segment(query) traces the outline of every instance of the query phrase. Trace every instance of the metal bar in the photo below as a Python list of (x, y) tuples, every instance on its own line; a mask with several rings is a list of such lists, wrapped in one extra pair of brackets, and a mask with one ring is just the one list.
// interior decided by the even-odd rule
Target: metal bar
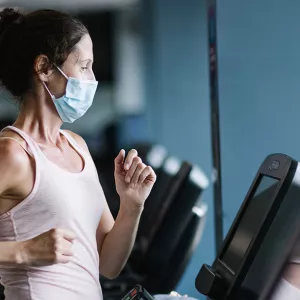
[(223, 240), (223, 219), (222, 196), (221, 171), (220, 137), (219, 118), (219, 97), (218, 74), (218, 66), (217, 43), (217, 0), (208, 0), (207, 4), (208, 14), (208, 35), (209, 57), (210, 91), (211, 115), (211, 134), (212, 146), (213, 168), (213, 175), (214, 179), (213, 183), (214, 199), (214, 211), (215, 233), (216, 254), (218, 254)]

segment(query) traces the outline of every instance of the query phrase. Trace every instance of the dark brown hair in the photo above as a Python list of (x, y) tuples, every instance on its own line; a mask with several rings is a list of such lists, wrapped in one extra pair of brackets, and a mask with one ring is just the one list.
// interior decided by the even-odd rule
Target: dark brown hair
[(42, 54), (48, 56), (51, 68), (53, 64), (61, 66), (64, 62), (70, 53), (74, 50), (76, 45), (88, 31), (84, 25), (78, 20), (66, 14), (51, 10), (39, 10), (24, 15), (18, 11), (10, 8), (7, 8), (0, 12), (0, 82), (13, 96), (20, 97), (30, 89), (33, 75), (34, 75), (34, 62), (37, 57)]

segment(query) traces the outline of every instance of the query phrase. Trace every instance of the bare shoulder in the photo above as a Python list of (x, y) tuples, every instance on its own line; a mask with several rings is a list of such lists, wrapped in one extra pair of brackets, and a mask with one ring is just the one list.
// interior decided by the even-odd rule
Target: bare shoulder
[(11, 138), (5, 137), (0, 137), (0, 175), (1, 173), (0, 182), (0, 193), (2, 193), (6, 190), (17, 184), (18, 184), (24, 180), (28, 174), (29, 169), (31, 164), (30, 159), (28, 155), (19, 143)]
[(71, 136), (81, 147), (89, 153), (89, 150), (87, 145), (84, 139), (79, 135), (69, 130), (64, 130), (64, 132), (65, 132)]
[(6, 166), (10, 166), (19, 165), (23, 163), (28, 161), (28, 155), (19, 143), (12, 138), (8, 137), (0, 137), (0, 164), (4, 163), (5, 161), (6, 165)]

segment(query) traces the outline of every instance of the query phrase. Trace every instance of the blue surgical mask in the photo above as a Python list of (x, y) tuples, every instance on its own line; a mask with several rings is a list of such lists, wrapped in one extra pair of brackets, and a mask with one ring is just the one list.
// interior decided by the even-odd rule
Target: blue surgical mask
[(94, 80), (81, 80), (67, 76), (60, 68), (56, 66), (56, 67), (67, 80), (66, 91), (65, 95), (57, 99), (50, 91), (45, 82), (43, 82), (44, 86), (48, 92), (53, 101), (59, 115), (63, 122), (72, 123), (76, 120), (84, 115), (90, 107), (92, 105), (98, 84), (98, 82)]

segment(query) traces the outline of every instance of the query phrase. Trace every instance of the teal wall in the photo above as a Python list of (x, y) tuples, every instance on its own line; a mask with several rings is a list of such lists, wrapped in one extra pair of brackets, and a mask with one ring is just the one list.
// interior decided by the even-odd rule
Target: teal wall
[[(296, 0), (251, 0), (227, 0), (218, 2), (218, 27), (221, 148), (225, 232), (227, 232), (260, 164), (269, 153), (283, 152), (300, 160), (300, 137), (299, 133), (300, 121), (300, 2)], [(148, 135), (163, 144), (175, 155), (199, 164), (207, 174), (211, 174), (211, 152), (209, 107), (206, 2), (202, 0), (144, 0), (143, 5), (143, 18), (145, 33), (144, 47), (146, 74), (145, 88), (146, 87)], [(209, 206), (209, 214), (203, 238), (177, 289), (179, 292), (200, 298), (194, 286), (194, 279), (202, 263), (210, 263), (215, 258), (212, 195), (212, 185), (203, 195)]]
[[(185, 1), (181, 0), (151, 0), (143, 2), (144, 47), (146, 78), (145, 86), (146, 92), (148, 131), (150, 138), (166, 146), (170, 153), (182, 159), (186, 159), (197, 164), (210, 176), (211, 168), (210, 114), (208, 80), (207, 49), (207, 31), (205, 1), (195, 0)], [(201, 242), (189, 266), (176, 291), (199, 297), (199, 293), (195, 290), (195, 278), (203, 261), (211, 262), (214, 256), (214, 237), (212, 197), (211, 187), (204, 193), (204, 199), (209, 205), (208, 217), (204, 234)]]

